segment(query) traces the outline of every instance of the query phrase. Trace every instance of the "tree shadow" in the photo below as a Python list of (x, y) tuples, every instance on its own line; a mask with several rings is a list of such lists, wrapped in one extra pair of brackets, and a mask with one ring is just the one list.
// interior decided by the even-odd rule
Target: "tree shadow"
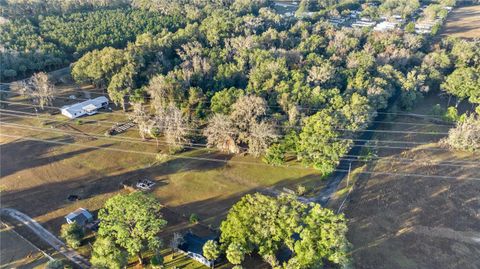
[[(61, 161), (73, 157), (77, 155), (91, 152), (97, 150), (94, 148), (86, 148), (50, 156), (47, 154), (55, 150), (62, 145), (57, 145), (40, 141), (26, 140), (18, 140), (16, 141), (0, 145), (0, 150), (3, 154), (0, 154), (0, 176), (4, 177), (26, 169), (30, 169), (51, 163)], [(46, 139), (49, 141), (61, 143), (71, 143), (75, 142), (73, 137), (62, 136)], [(100, 146), (105, 148), (110, 146), (113, 144), (107, 144)]]

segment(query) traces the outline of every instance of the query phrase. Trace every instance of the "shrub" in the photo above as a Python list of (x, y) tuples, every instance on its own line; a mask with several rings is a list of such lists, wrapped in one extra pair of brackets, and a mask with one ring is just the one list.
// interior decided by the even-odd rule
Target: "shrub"
[(449, 132), (448, 137), (442, 140), (442, 144), (443, 144), (453, 149), (467, 151), (471, 152), (475, 152), (480, 150), (480, 117), (473, 114), (468, 116), (463, 120), (458, 122), (456, 127), (451, 129)]
[(66, 241), (67, 245), (73, 248), (76, 248), (80, 246), (84, 235), (83, 229), (75, 222), (71, 224), (65, 224), (61, 226), (61, 237)]
[(192, 224), (198, 223), (199, 219), (198, 215), (194, 213), (192, 213), (189, 218), (189, 222)]
[(306, 187), (300, 184), (301, 185), (297, 185), (296, 192), (297, 195), (301, 196), (305, 194), (307, 190)]
[(283, 165), (285, 162), (285, 149), (283, 145), (279, 144), (274, 144), (267, 149), (264, 159), (264, 163), (265, 162), (272, 165)]
[(163, 268), (164, 259), (162, 255), (160, 254), (156, 254), (151, 260), (152, 269), (153, 268)]
[(443, 118), (445, 121), (452, 122), (457, 122), (460, 118), (460, 117), (456, 108), (454, 107), (448, 107), (447, 111), (444, 114)]

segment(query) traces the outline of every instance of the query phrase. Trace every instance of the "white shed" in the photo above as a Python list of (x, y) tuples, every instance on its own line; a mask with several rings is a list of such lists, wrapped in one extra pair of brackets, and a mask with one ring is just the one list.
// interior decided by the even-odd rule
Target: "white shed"
[(98, 109), (108, 107), (109, 102), (107, 98), (103, 96), (101, 96), (94, 99), (90, 99), (82, 102), (69, 105), (61, 107), (61, 113), (68, 118), (73, 119), (85, 115), (91, 115), (96, 114)]

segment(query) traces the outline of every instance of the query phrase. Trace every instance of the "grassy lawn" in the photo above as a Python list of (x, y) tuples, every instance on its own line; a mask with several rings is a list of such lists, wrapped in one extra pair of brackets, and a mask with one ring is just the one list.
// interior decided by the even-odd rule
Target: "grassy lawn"
[[(272, 187), (280, 189), (287, 187), (293, 189), (299, 184), (307, 185), (311, 190), (320, 190), (325, 182), (316, 170), (303, 168), (266, 166), (261, 160), (247, 156), (235, 156), (204, 149), (191, 149), (172, 157), (157, 158), (169, 152), (165, 145), (156, 146), (155, 140), (142, 141), (134, 128), (123, 134), (105, 138), (104, 133), (116, 122), (126, 121), (128, 117), (122, 113), (101, 113), (75, 121), (70, 121), (61, 115), (51, 115), (41, 111), (36, 118), (33, 108), (17, 105), (11, 105), (5, 109), (34, 114), (29, 117), (19, 117), (9, 114), (1, 113), (2, 126), (1, 134), (12, 136), (24, 136), (36, 139), (49, 140), (55, 143), (46, 143), (42, 141), (26, 141), (14, 137), (0, 136), (0, 154), (2, 206), (15, 208), (33, 217), (53, 233), (58, 234), (65, 215), (81, 206), (95, 213), (105, 202), (108, 198), (118, 193), (127, 192), (122, 188), (123, 183), (131, 184), (142, 178), (148, 178), (157, 182), (152, 192), (165, 207), (163, 213), (169, 224), (163, 236), (165, 242), (169, 242), (172, 231), (184, 232), (188, 229), (195, 229), (200, 233), (207, 231), (206, 226), (217, 227), (231, 206), (241, 197), (247, 193), (258, 191)], [(193, 213), (197, 214), (201, 220), (199, 225), (188, 224), (188, 217)], [(54, 106), (59, 107), (73, 101), (56, 99)], [(66, 199), (71, 193), (82, 198), (78, 201), (71, 202)], [(79, 251), (88, 256), (89, 247), (85, 246)], [(28, 103), (19, 96), (11, 101)], [(28, 125), (38, 129), (14, 126), (8, 124)], [(172, 263), (182, 263), (182, 259), (177, 259)], [(65, 91), (64, 96), (69, 96), (69, 92)]]

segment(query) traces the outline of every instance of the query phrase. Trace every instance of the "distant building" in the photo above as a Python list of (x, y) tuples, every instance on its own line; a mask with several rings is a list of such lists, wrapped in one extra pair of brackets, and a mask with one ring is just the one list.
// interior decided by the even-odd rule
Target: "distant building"
[(78, 208), (78, 209), (70, 213), (65, 217), (66, 221), (68, 224), (72, 224), (74, 222), (81, 226), (84, 226), (89, 223), (93, 221), (93, 215), (87, 210), (83, 208)]
[(381, 32), (393, 30), (397, 27), (397, 23), (393, 22), (383, 21), (376, 25), (373, 30), (375, 31), (379, 31)]
[(183, 252), (189, 257), (209, 267), (212, 267), (212, 262), (207, 259), (203, 256), (203, 247), (205, 243), (209, 240), (217, 240), (217, 237), (213, 236), (207, 237), (200, 237), (190, 232), (185, 234), (183, 238), (185, 242), (178, 248)]
[(72, 119), (86, 115), (91, 115), (96, 114), (98, 109), (103, 108), (107, 108), (109, 103), (108, 98), (101, 96), (94, 99), (90, 99), (83, 102), (65, 106), (61, 107), (61, 114), (71, 119)]

